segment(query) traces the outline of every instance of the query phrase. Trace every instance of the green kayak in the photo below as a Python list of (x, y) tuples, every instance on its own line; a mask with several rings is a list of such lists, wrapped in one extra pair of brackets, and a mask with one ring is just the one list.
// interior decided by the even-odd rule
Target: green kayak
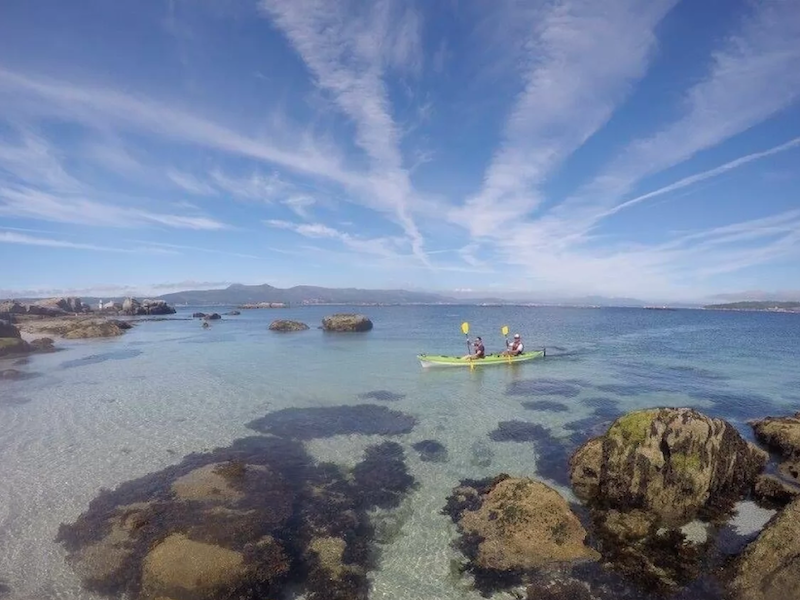
[(488, 355), (484, 358), (471, 360), (465, 359), (455, 356), (431, 355), (421, 354), (417, 356), (423, 368), (434, 367), (462, 367), (496, 365), (507, 364), (524, 362), (544, 357), (546, 353), (545, 349), (540, 351), (525, 352), (517, 356), (512, 357), (508, 357), (497, 355)]

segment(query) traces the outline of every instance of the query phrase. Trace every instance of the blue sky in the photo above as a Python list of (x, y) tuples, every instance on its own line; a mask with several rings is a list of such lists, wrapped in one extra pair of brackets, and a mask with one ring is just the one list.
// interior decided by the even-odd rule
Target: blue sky
[(236, 282), (527, 293), (538, 297), (594, 294), (688, 300), (752, 290), (754, 295), (800, 288), (800, 0), (624, 0), (526, 1), (172, 0), (11, 1), (0, 10), (0, 293), (147, 294)]

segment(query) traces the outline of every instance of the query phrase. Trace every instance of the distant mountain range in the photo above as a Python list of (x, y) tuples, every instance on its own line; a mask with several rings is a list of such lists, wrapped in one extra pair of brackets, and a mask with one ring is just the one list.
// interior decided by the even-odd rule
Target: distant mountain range
[(289, 288), (278, 288), (267, 284), (259, 285), (250, 285), (235, 284), (223, 289), (186, 291), (162, 295), (157, 298), (172, 304), (205, 305), (235, 305), (264, 302), (287, 303), (292, 305), (303, 304), (419, 304), (456, 303), (457, 299), (436, 294), (401, 290), (372, 290), (352, 288), (329, 288), (313, 286), (297, 286)]

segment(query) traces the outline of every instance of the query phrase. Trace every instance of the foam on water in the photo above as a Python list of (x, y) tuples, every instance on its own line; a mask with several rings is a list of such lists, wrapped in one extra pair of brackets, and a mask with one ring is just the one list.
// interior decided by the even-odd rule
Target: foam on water
[[(9, 599), (90, 599), (54, 541), (60, 523), (73, 522), (102, 488), (108, 488), (179, 462), (184, 455), (229, 445), (235, 439), (255, 434), (245, 424), (283, 408), (375, 404), (416, 417), (412, 431), (389, 437), (403, 446), (408, 466), (418, 485), (397, 510), (376, 512), (382, 555), (381, 568), (372, 574), (372, 598), (481, 598), (453, 566), (464, 560), (452, 547), (456, 526), (441, 512), (447, 496), (462, 479), (507, 474), (540, 478), (537, 462), (549, 460), (548, 448), (533, 441), (493, 441), (489, 435), (503, 422), (519, 421), (539, 424), (556, 441), (572, 444), (594, 424), (610, 422), (615, 414), (650, 406), (692, 406), (728, 417), (741, 429), (747, 410), (792, 410), (785, 396), (794, 357), (780, 345), (787, 321), (772, 328), (735, 321), (727, 335), (742, 337), (740, 346), (728, 338), (714, 354), (722, 335), (718, 315), (615, 311), (428, 307), (369, 308), (376, 329), (366, 334), (330, 335), (315, 329), (285, 336), (266, 331), (270, 318), (295, 318), (313, 324), (333, 308), (312, 307), (279, 311), (253, 311), (215, 323), (204, 332), (196, 321), (145, 322), (118, 339), (67, 344), (64, 352), (37, 356), (21, 368), (45, 374), (35, 379), (1, 383), (0, 406), (0, 579), (10, 587)], [(565, 347), (566, 351), (529, 364), (470, 369), (422, 370), (414, 357), (417, 352), (461, 352), (460, 322), (468, 318), (478, 336), (510, 321), (519, 323), (528, 344)], [(306, 446), (314, 459), (354, 466), (367, 446), (386, 440), (385, 436), (348, 434), (307, 440)], [(412, 445), (423, 440), (436, 440), (447, 449), (447, 462), (425, 462)], [(525, 401), (564, 405), (568, 410), (528, 410)], [(760, 331), (762, 356), (739, 350), (754, 346), (753, 331)], [(532, 380), (563, 382), (517, 394)], [(544, 479), (571, 501), (572, 491), (561, 482)], [(627, 385), (625, 395), (599, 390), (597, 386)], [(737, 406), (748, 398), (768, 398), (766, 406)], [(490, 350), (497, 350), (504, 341), (483, 334)], [(754, 523), (755, 511), (740, 511), (740, 518)], [(734, 399), (728, 408), (722, 400), (725, 394)]]

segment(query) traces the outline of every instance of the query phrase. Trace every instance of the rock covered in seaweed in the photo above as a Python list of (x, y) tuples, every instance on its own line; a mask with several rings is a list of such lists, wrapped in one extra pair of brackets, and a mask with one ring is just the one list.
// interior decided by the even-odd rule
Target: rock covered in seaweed
[(622, 510), (642, 509), (651, 513), (667, 525), (684, 524), (699, 514), (720, 514), (728, 510), (752, 485), (766, 463), (767, 454), (745, 441), (730, 424), (719, 419), (714, 419), (688, 408), (663, 408), (630, 413), (616, 420), (604, 436), (589, 441), (574, 454), (570, 462), (570, 475), (575, 492), (592, 506)]
[(290, 332), (308, 330), (309, 326), (306, 324), (298, 321), (288, 320), (275, 320), (269, 325), (269, 329), (273, 331), (284, 332)]
[(476, 585), (480, 588), (491, 589), (493, 579), (503, 580), (507, 576), (514, 580), (538, 569), (572, 563), (598, 560), (599, 554), (586, 544), (587, 533), (562, 496), (551, 488), (540, 482), (525, 478), (513, 478), (502, 475), (491, 480), (462, 482), (448, 499), (444, 513), (449, 514), (458, 527), (461, 536), (458, 545), (470, 561), (468, 568), (476, 577)]
[(755, 541), (750, 544), (736, 562), (733, 580), (731, 584), (732, 597), (738, 600), (786, 600), (796, 598), (800, 585), (800, 499), (796, 499), (771, 520)]
[(791, 417), (770, 417), (754, 422), (752, 426), (758, 440), (772, 450), (780, 454), (783, 460), (779, 468), (784, 475), (800, 483), (800, 411)]
[(363, 332), (371, 330), (374, 327), (372, 322), (366, 315), (350, 313), (337, 313), (323, 318), (322, 323), (322, 327), (325, 331), (338, 332)]
[(68, 550), (68, 560), (87, 588), (113, 598), (126, 594), (142, 600), (283, 597), (287, 588), (305, 588), (307, 599), (366, 599), (369, 587), (366, 573), (374, 567), (373, 532), (367, 513), (377, 506), (394, 506), (414, 482), (405, 467), (403, 449), (392, 442), (368, 448), (364, 459), (352, 472), (332, 464), (316, 465), (298, 441), (261, 436), (237, 440), (231, 447), (188, 456), (179, 464), (101, 493), (75, 523), (60, 527), (58, 539)]

